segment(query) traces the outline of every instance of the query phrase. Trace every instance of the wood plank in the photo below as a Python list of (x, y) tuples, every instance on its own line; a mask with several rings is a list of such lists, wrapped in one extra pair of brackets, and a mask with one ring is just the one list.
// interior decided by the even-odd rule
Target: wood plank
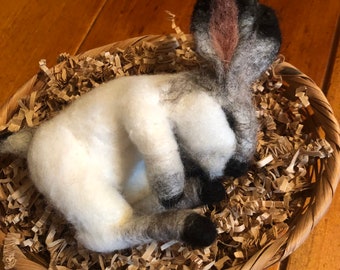
[[(109, 0), (75, 0), (71, 1), (63, 0), (56, 1), (48, 0), (28, 1), (30, 0), (10, 1), (0, 0), (0, 38), (0, 105), (22, 84), (38, 71), (38, 62), (42, 57), (48, 60), (49, 66), (53, 65), (58, 54), (65, 51), (72, 54), (116, 41), (139, 35), (168, 33), (172, 31), (164, 11), (169, 10), (177, 15), (177, 23), (184, 31), (188, 33), (190, 16), (195, 0), (182, 1), (178, 0), (142, 0), (119, 1)], [(309, 75), (321, 86), (324, 82), (334, 33), (336, 17), (340, 14), (340, 0), (329, 0), (326, 5), (323, 0), (303, 0), (299, 1), (261, 0), (276, 9), (280, 19), (284, 38), (281, 52), (286, 56), (287, 60)], [(340, 254), (339, 237), (331, 238), (326, 236), (326, 240), (330, 242), (331, 251), (320, 245), (318, 249), (313, 249), (313, 245), (304, 245), (302, 254), (296, 253), (296, 262), (309, 253), (319, 259), (320, 264), (328, 265), (325, 260), (339, 259), (335, 254)], [(333, 216), (339, 216), (339, 212), (334, 212), (333, 208), (339, 208), (339, 188), (335, 200), (329, 213), (316, 229), (313, 235), (318, 235), (331, 230), (339, 224), (339, 220), (334, 220)], [(338, 108), (340, 101), (338, 96), (340, 92), (330, 91), (328, 96), (333, 104), (333, 108)], [(329, 268), (301, 267), (292, 264), (292, 269), (338, 269), (338, 267)], [(322, 258), (328, 251), (330, 255), (324, 260)], [(318, 229), (325, 222), (325, 227)], [(335, 73), (340, 79), (340, 73)]]
[[(283, 34), (283, 41), (281, 53), (285, 55), (287, 60), (313, 78), (319, 86), (323, 86), (335, 31), (336, 25), (336, 19), (340, 11), (340, 1), (336, 0), (330, 0), (326, 6), (323, 0), (304, 0), (300, 1), (288, 0), (283, 2), (280, 0), (261, 0), (262, 3), (272, 6), (278, 13)], [(140, 1), (136, 0), (132, 0), (121, 3), (117, 1), (108, 1), (91, 31), (85, 41), (80, 48), (80, 52), (109, 43), (135, 36), (147, 34), (159, 34), (171, 32), (170, 25), (166, 18), (165, 10), (169, 10), (177, 15), (177, 23), (185, 33), (189, 31), (189, 26), (190, 16), (195, 0), (180, 1), (176, 0), (171, 1), (149, 0)], [(327, 14), (320, 21), (319, 14)]]
[(270, 267), (266, 268), (266, 270), (280, 270), (280, 263), (276, 263), (276, 264)]
[(184, 32), (189, 33), (189, 23), (193, 7), (196, 0), (188, 0), (184, 1), (178, 0), (165, 1), (159, 0), (148, 0), (112, 1), (108, 0), (106, 4), (86, 39), (80, 48), (80, 52), (103, 45), (133, 37), (151, 34), (164, 34), (173, 33), (166, 11), (170, 11), (176, 15), (176, 22)]
[[(190, 16), (195, 0), (181, 1), (177, 0), (169, 1), (133, 0), (124, 2), (108, 0), (88, 36), (86, 28), (91, 26), (105, 1), (92, 1), (88, 0), (80, 2), (63, 0), (58, 2), (54, 1), (10, 1), (0, 0), (1, 7), (0, 16), (3, 22), (0, 27), (0, 31), (3, 41), (0, 45), (0, 83), (1, 105), (8, 96), (34, 74), (38, 70), (37, 63), (42, 58), (46, 58), (52, 66), (58, 54), (65, 51), (72, 54), (76, 51), (82, 51), (116, 41), (139, 35), (158, 33), (168, 33), (172, 31), (164, 10), (169, 10), (177, 15), (177, 23), (184, 31), (188, 33)], [(284, 4), (279, 0), (263, 0), (261, 1), (275, 7), (281, 20), (281, 25), (284, 36), (282, 51), (289, 61), (311, 76), (319, 85), (323, 84), (323, 80), (327, 67), (328, 57), (334, 24), (334, 14), (339, 13), (340, 1), (332, 0), (328, 5), (324, 5), (323, 0), (303, 1), (286, 0)], [(323, 20), (315, 20), (313, 16), (314, 10), (318, 10), (324, 14), (330, 14)], [(312, 55), (319, 57), (311, 62)], [(299, 24), (295, 23), (299, 18)]]
[(38, 61), (43, 58), (47, 59), (49, 66), (53, 66), (59, 53), (66, 52), (74, 54), (78, 49), (88, 32), (106, 0), (75, 0), (71, 1), (65, 0), (54, 1), (50, 0), (46, 0), (32, 1), (28, 0), (12, 1), (0, 0), (0, 35), (1, 39), (0, 46), (0, 107), (7, 99), (7, 98), (38, 71)]
[(262, 0), (262, 2), (271, 6), (277, 11), (283, 35), (283, 41), (281, 51), (285, 56), (287, 61), (294, 65), (308, 75), (322, 88), (326, 82), (324, 81), (327, 71), (329, 57), (331, 53), (334, 36), (337, 24), (337, 19), (340, 13), (340, 1), (336, 0), (330, 0), (326, 3), (322, 0), (304, 0), (300, 1), (290, 0)]
[(4, 268), (4, 264), (2, 260), (3, 256), (3, 242), (5, 238), (5, 233), (0, 230), (0, 259), (1, 257), (0, 264), (0, 269), (3, 270)]
[[(327, 97), (333, 109), (335, 115), (339, 123), (340, 121), (340, 43), (338, 43), (338, 48), (334, 66), (332, 74), (332, 76), (329, 89), (327, 95)], [(339, 30), (340, 32), (340, 28), (339, 26)]]
[(327, 214), (323, 218), (313, 231), (305, 243), (290, 256), (287, 265), (287, 270), (305, 269), (322, 270), (339, 269), (340, 261), (340, 232), (339, 228), (340, 220), (340, 188), (338, 188), (336, 192), (331, 206)]
[[(325, 270), (334, 269), (340, 269), (340, 232), (339, 228), (340, 222), (340, 188), (338, 187), (331, 206), (328, 212), (316, 227), (307, 240), (301, 247), (290, 256), (286, 270), (305, 269)], [(327, 97), (334, 111), (336, 117), (340, 122), (340, 45), (338, 45), (338, 50), (332, 75), (330, 86)]]

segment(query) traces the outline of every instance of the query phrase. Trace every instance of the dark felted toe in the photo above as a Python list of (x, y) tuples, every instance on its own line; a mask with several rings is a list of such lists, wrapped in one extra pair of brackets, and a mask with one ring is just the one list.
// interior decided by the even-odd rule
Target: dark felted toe
[(237, 159), (232, 159), (234, 158), (230, 159), (226, 165), (224, 172), (226, 176), (239, 177), (243, 175), (247, 172), (249, 166), (247, 162), (244, 162)]
[(206, 181), (202, 186), (201, 195), (200, 193), (200, 198), (203, 204), (207, 204), (216, 203), (221, 201), (225, 199), (226, 195), (225, 189), (221, 182), (215, 182), (217, 181), (212, 182), (210, 181)]
[(211, 220), (205, 217), (195, 213), (188, 216), (185, 220), (184, 229), (181, 237), (183, 241), (190, 245), (194, 247), (203, 247), (211, 245), (215, 240), (217, 236), (217, 232), (215, 226)]

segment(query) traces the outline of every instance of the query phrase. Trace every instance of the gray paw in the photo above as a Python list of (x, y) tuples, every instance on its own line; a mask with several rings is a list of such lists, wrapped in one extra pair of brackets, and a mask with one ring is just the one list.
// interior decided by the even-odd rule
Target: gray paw
[(168, 199), (160, 199), (160, 203), (167, 209), (174, 208), (179, 201), (180, 201), (184, 194), (182, 193), (179, 194)]

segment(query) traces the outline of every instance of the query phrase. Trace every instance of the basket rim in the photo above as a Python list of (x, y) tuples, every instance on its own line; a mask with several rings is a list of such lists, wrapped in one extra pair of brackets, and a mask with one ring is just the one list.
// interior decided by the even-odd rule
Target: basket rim
[[(295, 225), (293, 229), (288, 231), (287, 234), (268, 245), (260, 250), (244, 264), (243, 269), (259, 269), (267, 267), (274, 263), (287, 257), (301, 245), (305, 241), (309, 234), (327, 211), (330, 205), (340, 178), (340, 130), (338, 122), (326, 97), (320, 88), (305, 74), (300, 71), (291, 64), (281, 60), (276, 64), (275, 69), (277, 75), (282, 76), (284, 81), (294, 81), (303, 84), (307, 89), (306, 93), (311, 101), (311, 105), (316, 112), (316, 117), (320, 117), (326, 136), (334, 150), (332, 155), (327, 162), (332, 171), (326, 168), (317, 184), (314, 201), (301, 218)], [(36, 74), (16, 91), (12, 97), (0, 108), (0, 127), (3, 127), (7, 121), (11, 118), (17, 109), (19, 100), (27, 96), (32, 92), (37, 90), (38, 74)], [(146, 35), (108, 44), (104, 46), (92, 49), (76, 56), (79, 57), (91, 57), (105, 51), (111, 51), (115, 48), (132, 45), (149, 39), (162, 41), (162, 39), (168, 38), (170, 35)], [(274, 261), (263, 260), (258, 259), (265, 254), (274, 254), (279, 257)], [(185, 35), (190, 39), (192, 35)], [(293, 76), (291, 70), (295, 71)]]
[[(284, 81), (291, 81), (293, 76), (299, 76), (295, 78), (295, 82), (299, 82), (306, 87), (306, 94), (308, 97), (315, 114), (316, 114), (319, 122), (325, 132), (326, 139), (331, 145), (334, 151), (331, 158), (327, 160), (328, 171), (322, 172), (322, 177), (317, 183), (315, 190), (316, 192), (314, 202), (295, 227), (292, 233), (287, 240), (286, 249), (283, 259), (289, 255), (299, 247), (307, 238), (309, 234), (318, 223), (327, 211), (332, 201), (335, 191), (340, 180), (340, 129), (339, 124), (327, 99), (327, 98), (321, 90), (310, 77), (300, 71), (290, 63), (284, 62), (276, 67), (278, 72), (282, 77)], [(288, 69), (294, 69), (301, 74), (296, 75), (291, 75)], [(329, 171), (333, 171), (332, 175)]]

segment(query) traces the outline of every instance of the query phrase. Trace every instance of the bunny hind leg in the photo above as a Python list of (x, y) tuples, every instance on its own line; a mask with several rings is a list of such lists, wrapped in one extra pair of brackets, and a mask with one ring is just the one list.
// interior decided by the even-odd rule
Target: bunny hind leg
[(160, 241), (178, 240), (194, 247), (203, 247), (208, 246), (214, 242), (217, 235), (216, 228), (212, 221), (208, 218), (200, 215), (193, 211), (189, 210), (172, 210), (146, 217), (150, 221), (146, 231), (148, 236), (155, 240)]
[(182, 240), (183, 241), (194, 247), (203, 247), (208, 246), (213, 243), (217, 236), (215, 225), (207, 218), (195, 213), (191, 213), (185, 220), (184, 229), (181, 236)]

